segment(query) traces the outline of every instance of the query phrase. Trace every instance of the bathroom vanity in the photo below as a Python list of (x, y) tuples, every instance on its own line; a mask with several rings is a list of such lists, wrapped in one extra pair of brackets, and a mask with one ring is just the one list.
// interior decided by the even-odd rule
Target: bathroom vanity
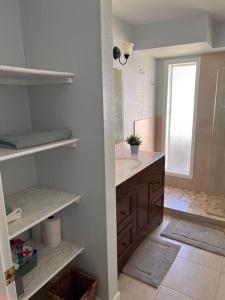
[(131, 255), (149, 233), (163, 221), (164, 196), (165, 157), (163, 153), (142, 151), (141, 151), (136, 155), (131, 155), (130, 150), (123, 145), (118, 145), (116, 148), (116, 177), (117, 209), (117, 229), (118, 251), (118, 271), (120, 272), (128, 260)]

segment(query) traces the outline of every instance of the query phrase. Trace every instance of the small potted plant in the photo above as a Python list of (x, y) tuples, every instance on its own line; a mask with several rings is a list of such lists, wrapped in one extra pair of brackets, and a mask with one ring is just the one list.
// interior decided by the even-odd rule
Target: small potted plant
[(142, 143), (141, 139), (140, 137), (133, 134), (129, 136), (128, 136), (126, 140), (126, 142), (130, 145), (131, 149), (131, 153), (133, 154), (137, 154), (139, 149), (139, 147)]

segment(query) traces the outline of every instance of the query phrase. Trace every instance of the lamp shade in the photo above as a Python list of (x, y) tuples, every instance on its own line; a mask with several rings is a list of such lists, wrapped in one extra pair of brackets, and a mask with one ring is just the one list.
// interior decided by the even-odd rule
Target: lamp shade
[(124, 54), (128, 54), (130, 56), (132, 52), (134, 44), (130, 42), (124, 42), (123, 45), (123, 50)]

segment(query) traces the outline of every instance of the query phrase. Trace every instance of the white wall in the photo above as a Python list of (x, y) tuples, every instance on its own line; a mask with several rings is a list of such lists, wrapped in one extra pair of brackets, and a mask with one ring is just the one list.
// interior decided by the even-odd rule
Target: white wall
[(201, 13), (192, 16), (186, 17), (163, 21), (154, 22), (134, 27), (134, 41), (136, 45), (136, 49), (139, 50), (156, 48), (173, 46), (187, 44), (200, 43), (205, 42), (211, 45), (212, 41), (212, 27), (211, 20), (207, 13)]
[[(116, 17), (113, 17), (112, 21), (113, 23), (113, 47), (115, 47), (115, 46), (121, 49), (122, 49), (123, 43), (124, 42), (132, 42), (133, 40), (133, 30), (131, 26), (127, 23), (123, 21)], [(121, 65), (117, 61), (113, 60), (113, 67), (119, 69), (123, 69), (126, 67)]]
[(145, 118), (154, 117), (155, 113), (155, 60), (148, 56), (134, 53), (128, 66), (124, 69), (123, 74), (123, 87), (124, 91), (123, 95), (124, 103), (124, 135), (125, 137), (132, 133), (133, 133), (134, 124), (134, 120), (137, 120)]
[(111, 0), (106, 1), (104, 0), (100, 0), (101, 8), (101, 39), (102, 65), (103, 105), (104, 127), (104, 144), (105, 166), (105, 182), (106, 204), (106, 220), (107, 242), (107, 257), (108, 261), (107, 265), (108, 271), (108, 298), (114, 300), (119, 300), (118, 284), (117, 255), (117, 239), (116, 200), (115, 177), (115, 170), (114, 133), (113, 97), (112, 96), (113, 77), (112, 68), (112, 48), (113, 44), (112, 27), (112, 5)]
[(60, 149), (38, 154), (36, 158), (38, 183), (82, 195), (83, 199), (79, 205), (73, 205), (62, 211), (62, 230), (64, 238), (84, 246), (85, 251), (75, 262), (83, 269), (95, 275), (98, 281), (98, 287), (97, 296), (103, 300), (111, 300), (117, 292), (117, 264), (116, 241), (116, 211), (113, 140), (113, 114), (110, 114), (111, 100), (112, 50), (111, 15), (111, 0), (104, 0), (104, 4), (98, 0), (87, 1), (81, 0), (21, 0), (21, 9), (25, 54), (27, 66), (74, 72), (76, 76), (72, 85), (47, 86), (29, 87), (30, 104), (32, 124), (35, 129), (66, 127), (70, 128), (74, 136), (80, 139), (79, 146), (75, 149)]
[[(23, 67), (25, 64), (20, 14), (19, 5), (19, 0), (0, 0), (0, 39), (1, 43), (0, 52), (0, 60), (1, 64), (10, 65), (14, 65)], [(15, 133), (19, 131), (27, 131), (31, 129), (31, 122), (29, 108), (29, 101), (27, 89), (24, 87), (0, 85), (0, 135)], [(13, 193), (36, 184), (35, 162), (34, 157), (28, 157), (0, 163), (3, 180), (4, 193), (7, 194)]]
[[(201, 12), (186, 17), (182, 17), (169, 20), (165, 20), (147, 23), (140, 25), (130, 25), (115, 17), (113, 23), (115, 30), (119, 33), (117, 37), (114, 37), (114, 46), (116, 42), (119, 46), (122, 40), (132, 40), (135, 44), (135, 50), (155, 49), (155, 51), (160, 48), (164, 48), (173, 51), (174, 47), (178, 46), (184, 51), (182, 55), (187, 55), (203, 53), (214, 51), (225, 51), (225, 21), (215, 21), (205, 12)], [(154, 52), (155, 57), (157, 57), (157, 52)]]
[(0, 58), (1, 64), (33, 67), (74, 72), (77, 75), (72, 85), (40, 86), (28, 88), (21, 86), (0, 86), (0, 134), (4, 134), (38, 129), (65, 127), (70, 127), (74, 135), (80, 139), (79, 147), (75, 149), (70, 148), (53, 150), (48, 152), (6, 162), (0, 164), (3, 177), (4, 190), (6, 194), (25, 189), (38, 183), (82, 195), (83, 199), (80, 205), (73, 205), (62, 211), (62, 230), (64, 238), (84, 246), (85, 251), (76, 261), (80, 267), (94, 274), (98, 281), (98, 296), (103, 300), (111, 300), (117, 292), (116, 212), (114, 151), (112, 101), (111, 97), (112, 69), (112, 43), (111, 0), (98, 1), (68, 0), (2, 0), (0, 4)]
[(216, 48), (225, 47), (225, 22), (214, 22), (213, 27), (213, 46)]
[[(133, 132), (134, 119), (136, 120), (148, 117), (154, 117), (155, 113), (155, 91), (156, 61), (148, 55), (144, 54), (140, 54), (134, 51), (125, 66), (121, 66), (119, 63), (114, 61), (114, 68), (118, 68), (122, 70), (124, 111), (124, 138)], [(120, 47), (124, 41), (128, 41), (133, 42), (133, 28), (128, 24), (121, 20), (117, 18), (113, 17), (113, 45), (119, 47)]]

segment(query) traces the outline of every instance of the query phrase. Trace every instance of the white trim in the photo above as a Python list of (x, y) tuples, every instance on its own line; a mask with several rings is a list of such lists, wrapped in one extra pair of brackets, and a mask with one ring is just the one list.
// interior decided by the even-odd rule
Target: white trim
[[(120, 300), (120, 293), (118, 290), (115, 296), (114, 296), (112, 300)], [(95, 300), (102, 300), (102, 299), (96, 296), (95, 295)]]
[(0, 229), (1, 227), (0, 236), (0, 272), (1, 272), (0, 276), (0, 280), (4, 282), (4, 283), (1, 283), (1, 290), (3, 287), (3, 289), (0, 293), (1, 294), (0, 298), (6, 300), (13, 300), (17, 299), (16, 292), (15, 282), (13, 282), (7, 286), (6, 286), (5, 282), (4, 273), (8, 269), (13, 266), (12, 258), (11, 253), (9, 239), (8, 229), (6, 217), (5, 204), (3, 189), (2, 183), (1, 172), (0, 174)]
[(187, 57), (189, 58), (170, 59), (165, 61), (164, 68), (164, 81), (163, 88), (164, 92), (163, 101), (163, 110), (162, 133), (162, 147), (165, 152), (166, 150), (166, 145), (167, 113), (169, 108), (168, 101), (169, 96), (168, 95), (169, 83), (170, 83), (168, 75), (169, 75), (168, 69), (169, 70), (170, 65), (181, 65), (189, 64), (192, 62), (197, 64), (196, 72), (195, 91), (195, 95), (193, 113), (193, 118), (192, 137), (191, 154), (190, 171), (190, 175), (187, 175), (170, 171), (166, 172), (166, 175), (172, 176), (189, 179), (193, 179), (194, 166), (195, 152), (196, 130), (197, 122), (198, 95), (199, 87), (200, 65), (201, 59), (200, 57)]
[(161, 142), (162, 148), (161, 150), (165, 152), (165, 148), (166, 134), (166, 125), (167, 107), (167, 100), (168, 80), (168, 73), (169, 61), (165, 61), (164, 66), (164, 72), (163, 89), (163, 110), (162, 127), (162, 140)]
[(169, 176), (181, 178), (188, 179), (193, 179), (192, 175), (188, 175), (177, 172), (168, 171), (164, 173), (166, 174), (164, 175)]
[(7, 84), (20, 85), (30, 85), (55, 84), (59, 84), (72, 83), (74, 75), (74, 73), (44, 70), (27, 68), (18, 67), (10, 66), (0, 65), (0, 84), (4, 84), (9, 85)]
[(117, 292), (113, 299), (111, 300), (120, 300), (120, 292), (118, 290)]
[(201, 59), (199, 58), (195, 60), (197, 64), (196, 73), (195, 92), (194, 106), (193, 117), (192, 137), (192, 141), (191, 156), (191, 163), (190, 167), (191, 171), (190, 177), (191, 175), (191, 179), (193, 179), (195, 154), (196, 136), (197, 120), (198, 102), (199, 84), (200, 71), (200, 67)]
[(12, 159), (29, 155), (57, 148), (62, 147), (70, 147), (74, 148), (77, 147), (79, 140), (74, 138), (70, 138), (68, 139), (67, 139), (59, 141), (32, 147), (18, 150), (3, 148), (0, 147), (0, 162)]
[(55, 78), (39, 79), (41, 78), (27, 80), (25, 79), (4, 78), (0, 78), (0, 85), (9, 85), (26, 86), (45, 85), (66, 84), (71, 84), (73, 81), (72, 77), (67, 77), (69, 78), (63, 77), (59, 78)]

